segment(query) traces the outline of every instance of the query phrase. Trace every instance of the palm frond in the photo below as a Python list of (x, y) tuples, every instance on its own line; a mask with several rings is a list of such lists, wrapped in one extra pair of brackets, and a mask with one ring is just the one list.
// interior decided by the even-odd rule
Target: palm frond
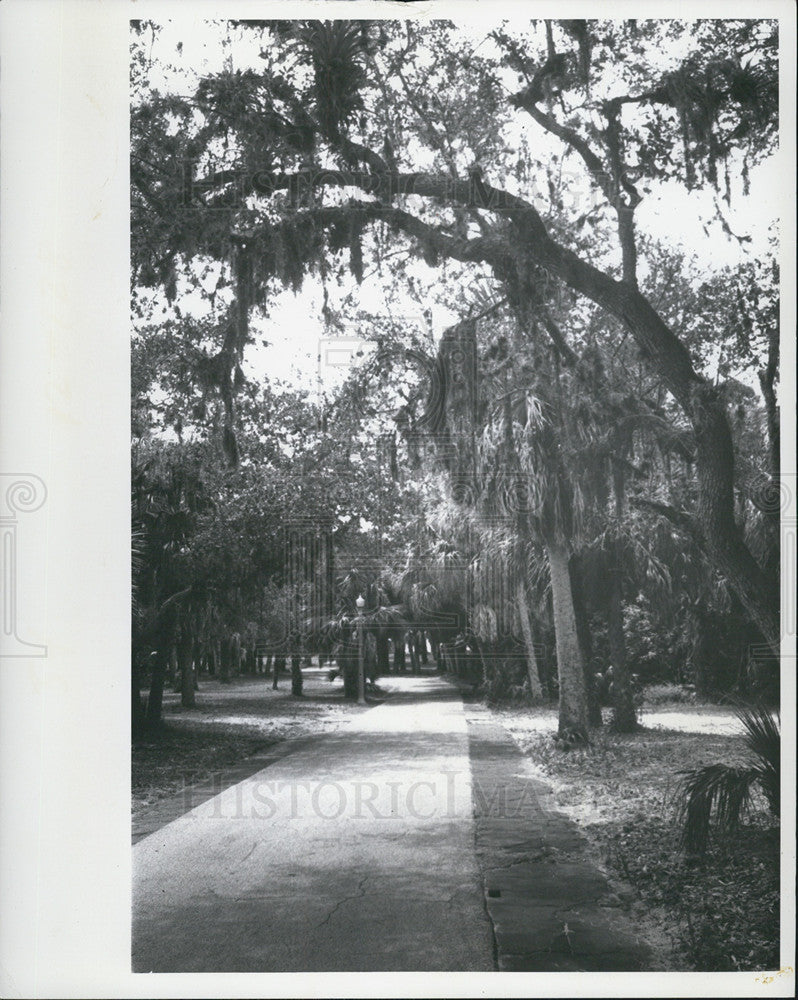
[(702, 768), (679, 772), (683, 779), (681, 800), (677, 818), (682, 827), (681, 845), (688, 854), (704, 855), (709, 844), (713, 811), (719, 833), (728, 833), (738, 825), (744, 811), (751, 805), (751, 790), (760, 777), (756, 768), (737, 768), (722, 764), (713, 764)]
[(682, 825), (681, 842), (687, 854), (703, 855), (709, 846), (713, 816), (719, 833), (728, 833), (738, 826), (743, 815), (751, 806), (753, 786), (759, 785), (774, 816), (778, 817), (780, 809), (780, 768), (781, 750), (779, 717), (763, 706), (736, 703), (735, 711), (745, 730), (744, 741), (753, 759), (748, 768), (732, 767), (721, 763), (679, 772), (682, 779), (676, 820)]
[(777, 817), (780, 813), (780, 771), (781, 753), (780, 722), (778, 713), (772, 713), (762, 705), (746, 705), (740, 702), (736, 707), (736, 713), (746, 730), (745, 743), (754, 758), (754, 768), (757, 772), (760, 785), (768, 803), (770, 811)]

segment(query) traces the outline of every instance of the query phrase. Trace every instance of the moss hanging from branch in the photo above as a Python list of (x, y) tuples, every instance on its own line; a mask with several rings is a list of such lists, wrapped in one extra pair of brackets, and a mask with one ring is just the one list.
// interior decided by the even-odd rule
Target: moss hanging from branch
[[(778, 97), (773, 84), (757, 72), (756, 67), (744, 66), (732, 59), (713, 59), (702, 67), (695, 58), (690, 58), (677, 70), (666, 75), (656, 93), (658, 98), (675, 109), (679, 117), (686, 185), (692, 189), (697, 181), (695, 165), (701, 161), (708, 182), (718, 191), (720, 182), (719, 164), (724, 164), (724, 181), (728, 170), (728, 156), (732, 144), (748, 137), (756, 137), (771, 118), (771, 107)], [(724, 118), (729, 118), (728, 112), (732, 112), (736, 123), (732, 129)], [(730, 184), (726, 181), (726, 200), (730, 201)], [(747, 175), (747, 162), (744, 166), (744, 179)]]

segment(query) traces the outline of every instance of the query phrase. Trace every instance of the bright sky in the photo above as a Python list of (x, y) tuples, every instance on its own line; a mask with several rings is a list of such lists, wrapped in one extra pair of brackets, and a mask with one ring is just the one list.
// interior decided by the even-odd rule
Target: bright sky
[[(745, 197), (738, 191), (730, 207), (724, 204), (724, 213), (734, 234), (752, 237), (745, 248), (725, 234), (716, 218), (712, 191), (687, 192), (678, 182), (662, 184), (638, 206), (636, 216), (639, 230), (666, 243), (677, 245), (694, 254), (699, 265), (709, 270), (740, 262), (747, 255), (767, 254), (767, 232), (773, 220), (778, 218), (783, 191), (777, 156), (751, 171), (749, 196)], [(347, 350), (353, 358), (356, 354), (354, 338), (343, 338), (329, 350), (329, 335), (321, 316), (322, 290), (319, 282), (309, 278), (298, 296), (287, 290), (270, 304), (269, 321), (253, 324), (258, 343), (247, 351), (246, 367), (253, 378), (263, 374), (305, 387), (335, 384), (345, 374)], [(220, 43), (223, 32), (219, 24), (188, 16), (167, 22), (151, 50), (152, 61), (151, 83), (162, 90), (191, 92), (199, 76), (227, 68), (262, 67), (258, 38), (248, 36), (229, 47)], [(383, 316), (388, 308), (379, 282), (367, 279), (355, 294), (362, 310)], [(575, 169), (571, 197), (596, 198), (584, 173)], [(432, 302), (434, 328), (438, 333), (457, 318), (448, 309)], [(545, 141), (558, 151), (557, 139), (543, 135), (525, 116), (520, 127), (533, 133), (537, 151)], [(407, 315), (421, 322), (419, 305), (408, 301)], [(355, 291), (354, 279), (348, 278), (342, 294)], [(473, 29), (476, 41), (485, 37), (485, 26)]]

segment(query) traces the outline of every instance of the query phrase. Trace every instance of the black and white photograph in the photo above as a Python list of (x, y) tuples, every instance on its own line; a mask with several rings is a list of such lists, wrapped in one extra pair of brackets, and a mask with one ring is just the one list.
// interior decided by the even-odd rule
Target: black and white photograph
[[(76, 402), (51, 352), (48, 405), (81, 446), (60, 455), (91, 500), (55, 523), (66, 489), (45, 463), (3, 465), (3, 720), (24, 669), (56, 705), (59, 638), (25, 619), (25, 540), (38, 522), (113, 537), (113, 552), (57, 560), (73, 584), (97, 594), (74, 621), (97, 622), (96, 669), (69, 681), (78, 763), (93, 792), (69, 792), (77, 824), (54, 808), (71, 768), (40, 779), (35, 852), (57, 840), (56, 861), (36, 865), (35, 913), (20, 909), (19, 923), (52, 944), (64, 933), (103, 940), (104, 906), (70, 911), (69, 892), (112, 895), (117, 979), (87, 968), (85, 996), (788, 996), (794, 988), (796, 526), (794, 128), (795, 10), (782, 3), (711, 5), (498, 3), (117, 4), (113, 52), (91, 41), (87, 3), (55, 4), (125, 99), (124, 113), (110, 112), (74, 62), (75, 93), (102, 130), (113, 119), (115, 192), (92, 201), (62, 176), (59, 197), (99, 225), (115, 199), (114, 283), (97, 274), (70, 288), (70, 271), (97, 257), (64, 239), (52, 252), (69, 302), (81, 297), (91, 324), (82, 347), (76, 309), (62, 331), (94, 418), (87, 434), (68, 422)], [(78, 995), (80, 983), (53, 970), (3, 995)], [(28, 757), (61, 736), (43, 708)], [(4, 800), (28, 801), (22, 775), (4, 765)], [(92, 141), (90, 129), (64, 126), (55, 149)], [(105, 383), (109, 354), (88, 347), (104, 325), (118, 379)], [(58, 280), (40, 315), (59, 314)], [(62, 889), (61, 867), (84, 873)], [(92, 634), (72, 640), (91, 658)]]
[(774, 971), (779, 964), (779, 235), (772, 160), (778, 137), (778, 26), (776, 20), (563, 20), (518, 17), (485, 24), (434, 19), (131, 22), (131, 150), (134, 971)]

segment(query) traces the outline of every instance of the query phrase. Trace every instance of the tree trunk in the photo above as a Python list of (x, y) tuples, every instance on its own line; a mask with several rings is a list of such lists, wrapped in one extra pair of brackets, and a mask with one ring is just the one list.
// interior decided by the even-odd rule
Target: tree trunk
[(780, 619), (778, 605), (778, 577), (769, 578), (757, 563), (744, 543), (734, 518), (733, 497), (734, 456), (730, 429), (722, 404), (709, 395), (709, 389), (700, 394), (696, 393), (698, 400), (694, 422), (697, 446), (696, 454), (699, 485), (699, 517), (711, 563), (725, 576), (769, 644), (778, 652), (780, 629)]
[(292, 655), (291, 660), (291, 685), (292, 695), (296, 697), (302, 696), (303, 690), (303, 677), (301, 669), (301, 657), (298, 655)]
[(559, 687), (559, 736), (571, 742), (588, 743), (588, 717), (584, 670), (577, 632), (569, 570), (569, 557), (565, 545), (559, 540), (550, 537), (544, 540), (550, 569)]
[(191, 635), (185, 630), (178, 643), (177, 653), (180, 676), (181, 706), (195, 708), (194, 672), (192, 652), (194, 645)]
[(344, 683), (344, 699), (357, 701), (358, 697), (359, 675), (359, 652), (356, 633), (350, 637), (346, 638), (342, 644), (338, 660)]
[(226, 637), (219, 645), (219, 683), (226, 684), (230, 683), (230, 664), (232, 652), (232, 640)]
[(405, 634), (402, 632), (394, 638), (394, 673), (404, 672), (405, 668)]
[(408, 633), (408, 648), (411, 664), (412, 675), (419, 675), (420, 671), (418, 655), (416, 647), (416, 638), (415, 633), (412, 631)]
[(533, 635), (531, 625), (531, 619), (526, 590), (526, 584), (524, 580), (520, 580), (517, 585), (516, 590), (520, 622), (526, 649), (527, 669), (530, 687), (531, 698), (536, 704), (543, 701), (543, 693), (539, 673)]
[(569, 559), (569, 573), (571, 581), (572, 595), (578, 640), (584, 668), (586, 693), (588, 706), (588, 719), (590, 727), (597, 728), (603, 725), (600, 701), (595, 681), (593, 662), (592, 639), (588, 620), (581, 569), (581, 557), (575, 552)]
[(167, 649), (158, 650), (153, 662), (150, 688), (146, 712), (146, 723), (148, 728), (152, 728), (160, 723), (162, 715), (163, 692), (167, 669), (169, 653)]
[(278, 689), (278, 685), (280, 672), (286, 665), (286, 658), (282, 655), (275, 655), (273, 666), (273, 681), (272, 686), (273, 690)]

